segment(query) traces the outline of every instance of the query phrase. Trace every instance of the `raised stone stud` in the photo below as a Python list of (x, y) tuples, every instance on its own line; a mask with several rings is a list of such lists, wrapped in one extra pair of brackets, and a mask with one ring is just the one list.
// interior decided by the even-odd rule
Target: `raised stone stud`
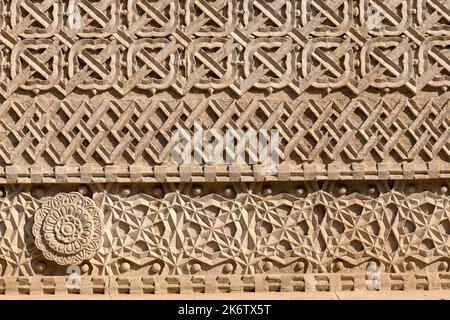
[(155, 274), (159, 273), (161, 270), (162, 269), (160, 264), (158, 263), (153, 263), (151, 267), (151, 272)]
[(158, 198), (163, 196), (164, 192), (162, 188), (163, 187), (157, 186), (153, 188), (153, 195)]
[(227, 263), (227, 265), (226, 263), (223, 269), (223, 273), (226, 273), (227, 274), (232, 272), (233, 270), (234, 269), (232, 264), (231, 263)]
[(338, 271), (339, 271), (343, 270), (344, 266), (343, 262), (341, 261), (337, 261), (339, 262), (336, 262), (335, 266), (335, 270)]
[(191, 267), (191, 273), (197, 273), (201, 271), (201, 265), (198, 263), (194, 263)]
[(36, 265), (36, 270), (39, 272), (44, 272), (46, 268), (46, 263), (43, 261), (39, 261)]
[(272, 269), (273, 267), (273, 263), (269, 261), (268, 261), (264, 263), (263, 267), (264, 271), (268, 271)]
[(131, 267), (129, 263), (127, 262), (123, 262), (120, 266), (120, 272), (123, 273), (124, 273), (130, 270)]
[(82, 265), (80, 269), (80, 270), (82, 274), (86, 274), (88, 273), (90, 268), (89, 269), (89, 265), (85, 263), (85, 264)]
[(342, 185), (338, 187), (338, 194), (341, 195), (345, 195), (347, 192), (347, 188), (343, 185)]
[(192, 189), (192, 195), (195, 196), (200, 196), (202, 193), (202, 188), (200, 186), (196, 185), (197, 186), (193, 186)]

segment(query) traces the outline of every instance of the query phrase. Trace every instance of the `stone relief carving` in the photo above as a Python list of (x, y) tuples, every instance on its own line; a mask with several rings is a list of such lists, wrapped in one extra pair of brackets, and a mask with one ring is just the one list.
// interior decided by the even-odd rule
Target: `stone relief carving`
[[(268, 183), (199, 185), (195, 184), (110, 185), (82, 186), (77, 189), (68, 185), (51, 185), (44, 194), (40, 187), (23, 186), (4, 189), (0, 219), (2, 241), (0, 245), (1, 280), (19, 276), (52, 281), (65, 274), (66, 265), (79, 265), (91, 291), (94, 279), (112, 279), (119, 283), (140, 282), (141, 292), (143, 283), (149, 282), (169, 285), (173, 279), (185, 279), (188, 289), (197, 283), (197, 279), (211, 279), (219, 282), (212, 292), (220, 290), (220, 279), (234, 280), (260, 279), (262, 287), (256, 291), (268, 291), (272, 280), (282, 275), (292, 289), (301, 277), (305, 291), (304, 274), (320, 275), (328, 281), (334, 277), (350, 280), (354, 287), (369, 266), (379, 268), (384, 275), (391, 278), (383, 285), (391, 285), (396, 278), (403, 287), (409, 286), (408, 274), (418, 279), (417, 288), (422, 287), (421, 274), (436, 274), (440, 280), (424, 277), (426, 284), (445, 288), (449, 269), (448, 242), (450, 231), (450, 214), (448, 196), (448, 184), (443, 184), (438, 180), (422, 181), (345, 182)], [(320, 288), (320, 281), (313, 284), (319, 292), (331, 290)], [(184, 290), (182, 284), (177, 284), (177, 290)], [(42, 292), (43, 288), (40, 284), (35, 290)], [(165, 292), (165, 287), (156, 291)]]
[[(357, 95), (376, 87), (387, 90), (400, 88), (417, 95), (426, 87), (439, 88), (443, 85), (438, 79), (447, 76), (449, 69), (447, 50), (449, 16), (446, 6), (436, 0), (400, 1), (387, 6), (377, 1), (228, 1), (205, 2), (200, 0), (154, 1), (150, 2), (138, 0), (120, 1), (58, 1), (29, 4), (25, 1), (17, 0), (4, 3), (3, 8), (6, 24), (0, 34), (3, 52), (12, 62), (0, 89), (0, 96), (10, 97), (19, 90), (42, 91), (51, 89), (66, 97), (76, 90), (100, 92), (112, 90), (114, 94), (125, 95), (140, 88), (149, 88), (155, 92), (170, 90), (183, 96), (196, 89), (214, 92), (226, 89), (239, 97), (254, 89), (286, 90), (299, 95), (310, 88), (347, 89)], [(380, 18), (380, 25), (374, 28), (367, 25), (371, 8), (376, 8)], [(437, 16), (435, 25), (426, 19), (431, 15)], [(71, 22), (76, 12), (79, 26)], [(433, 67), (424, 69), (429, 63)]]
[(45, 258), (54, 261), (62, 265), (75, 265), (92, 258), (101, 245), (101, 239), (103, 232), (102, 212), (96, 207), (92, 200), (77, 193), (73, 193), (65, 194), (61, 193), (44, 202), (34, 215), (33, 233), (36, 245), (43, 253)]
[[(280, 132), (278, 151), (280, 155), (280, 165), (285, 177), (272, 173), (273, 179), (322, 179), (357, 178), (382, 179), (401, 177), (408, 178), (418, 177), (449, 178), (450, 149), (448, 144), (450, 133), (449, 98), (445, 96), (432, 99), (409, 99), (393, 98), (375, 101), (367, 101), (359, 98), (346, 101), (331, 100), (320, 103), (312, 99), (299, 98), (288, 104), (282, 100), (253, 99), (249, 100), (212, 99), (175, 101), (158, 99), (85, 101), (67, 100), (62, 102), (37, 99), (19, 102), (5, 101), (2, 106), (0, 124), (0, 162), (7, 169), (0, 172), (0, 182), (62, 182), (72, 179), (82, 182), (116, 182), (118, 175), (131, 181), (163, 182), (172, 177), (188, 183), (192, 179), (219, 181), (219, 176), (234, 181), (240, 180), (223, 164), (209, 164), (211, 175), (209, 179), (204, 165), (198, 163), (198, 170), (183, 172), (184, 168), (174, 163), (170, 153), (174, 146), (171, 141), (175, 128), (185, 128), (194, 136), (194, 121), (200, 120), (204, 129), (227, 130), (231, 128), (259, 130), (270, 126)], [(258, 179), (258, 166), (247, 162), (235, 167), (241, 176), (245, 175), (254, 180)]]
[[(378, 289), (403, 290), (450, 289), (449, 251), (450, 217), (448, 185), (450, 176), (450, 93), (450, 2), (435, 0), (404, 0), (383, 2), (376, 0), (309, 1), (189, 0), (56, 0), (48, 1), (0, 0), (0, 294), (150, 294), (157, 293), (370, 290), (366, 282), (381, 278)], [(269, 174), (255, 162), (218, 164), (201, 155), (202, 163), (174, 164), (172, 157), (174, 131), (181, 128), (194, 137), (196, 121), (205, 130), (278, 130), (278, 170)], [(78, 267), (82, 275), (82, 288), (72, 290), (65, 285), (67, 267)], [(245, 145), (245, 154), (252, 154), (252, 145)]]

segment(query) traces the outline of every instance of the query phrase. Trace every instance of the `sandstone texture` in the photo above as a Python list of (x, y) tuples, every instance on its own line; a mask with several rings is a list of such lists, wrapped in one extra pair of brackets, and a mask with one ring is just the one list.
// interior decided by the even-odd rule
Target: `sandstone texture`
[[(0, 0), (0, 298), (93, 297), (182, 297), (277, 298), (328, 298), (378, 298), (376, 291), (390, 291), (386, 297), (395, 297), (396, 291), (405, 291), (401, 297), (447, 297), (450, 289), (450, 55), (450, 0), (44, 0)], [(277, 132), (278, 138), (271, 150), (277, 161), (275, 171), (267, 171), (266, 165), (255, 153), (255, 144), (244, 144), (245, 161), (237, 161), (229, 149), (222, 150), (233, 162), (211, 161), (205, 149), (194, 154), (200, 161), (174, 163), (174, 150), (181, 152), (173, 138), (179, 130), (194, 138), (197, 127), (216, 135), (241, 132)]]

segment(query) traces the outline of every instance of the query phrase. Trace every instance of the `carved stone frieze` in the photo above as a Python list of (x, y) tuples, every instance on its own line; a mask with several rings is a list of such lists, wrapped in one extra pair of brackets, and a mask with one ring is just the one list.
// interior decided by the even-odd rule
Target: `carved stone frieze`
[[(0, 294), (132, 294), (259, 291), (427, 290), (450, 289), (450, 216), (449, 197), (450, 159), (450, 0), (279, 0), (275, 1), (225, 0), (51, 0), (0, 0)], [(211, 158), (212, 151), (227, 135), (238, 142), (241, 138), (242, 156), (228, 145), (218, 152), (227, 162)], [(260, 154), (266, 139), (277, 165), (269, 171)], [(82, 285), (75, 288), (67, 285), (68, 272), (77, 271)], [(197, 145), (183, 154), (177, 139)], [(260, 140), (254, 143), (244, 140), (256, 131)], [(214, 137), (197, 139), (198, 129)]]

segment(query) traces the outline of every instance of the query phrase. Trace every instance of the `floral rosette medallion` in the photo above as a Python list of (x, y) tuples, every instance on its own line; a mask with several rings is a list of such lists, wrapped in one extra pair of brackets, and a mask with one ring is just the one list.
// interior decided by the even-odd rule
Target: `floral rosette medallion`
[(33, 233), (37, 247), (43, 252), (45, 258), (54, 261), (60, 265), (75, 265), (92, 258), (101, 245), (103, 231), (102, 212), (95, 204), (92, 199), (86, 197), (76, 192), (70, 193), (61, 193), (43, 202), (42, 207), (36, 211), (34, 219)]

